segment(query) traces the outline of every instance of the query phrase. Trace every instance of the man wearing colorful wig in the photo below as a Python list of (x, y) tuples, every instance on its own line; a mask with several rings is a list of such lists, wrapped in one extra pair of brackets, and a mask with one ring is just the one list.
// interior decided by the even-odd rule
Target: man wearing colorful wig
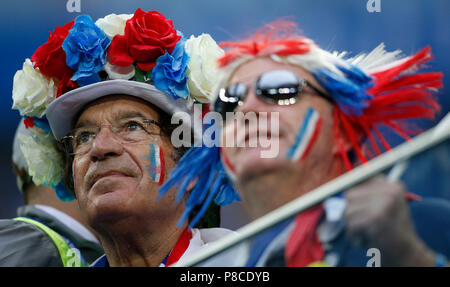
[[(208, 34), (186, 39), (174, 27), (172, 22), (156, 11), (145, 12), (138, 8), (134, 15), (109, 15), (94, 22), (89, 16), (82, 15), (62, 27), (57, 27), (45, 44), (38, 48), (31, 59), (26, 61), (15, 83), (17, 87), (14, 97), (15, 105), (28, 120), (48, 120), (54, 136), (65, 147), (65, 173), (50, 184), (65, 181), (67, 199), (76, 197), (82, 212), (88, 223), (96, 232), (106, 254), (95, 262), (93, 266), (167, 266), (176, 262), (182, 257), (223, 236), (231, 231), (219, 228), (204, 229), (188, 228), (186, 224), (177, 227), (176, 223), (184, 208), (184, 199), (175, 200), (174, 194), (156, 202), (157, 190), (191, 141), (188, 135), (177, 142), (170, 139), (171, 132), (177, 126), (172, 124), (170, 117), (178, 112), (194, 118), (192, 103), (207, 102), (211, 94), (211, 85), (215, 78), (215, 61), (224, 53)], [(190, 129), (190, 121), (183, 121), (183, 125)]]
[[(312, 190), (382, 152), (382, 148), (388, 151), (390, 147), (379, 128), (389, 128), (406, 140), (413, 131), (401, 120), (427, 118), (432, 120), (439, 108), (431, 92), (442, 86), (442, 73), (417, 73), (418, 69), (431, 58), (429, 46), (411, 57), (400, 57), (400, 51), (386, 52), (383, 43), (370, 53), (346, 59), (344, 53), (330, 53), (321, 49), (311, 40), (298, 34), (296, 23), (278, 21), (267, 25), (246, 41), (222, 43), (228, 50), (219, 62), (223, 76), (220, 83), (216, 99), (212, 100), (212, 109), (224, 116), (228, 113), (256, 114), (260, 118), (263, 112), (278, 119), (279, 129), (257, 125), (244, 131), (243, 141), (247, 144), (242, 147), (225, 146), (225, 140), (246, 127), (227, 120), (221, 133), (222, 147), (208, 147), (192, 148), (172, 172), (172, 176), (160, 190), (162, 194), (183, 182), (197, 181), (207, 184), (195, 193), (191, 192), (187, 202), (187, 208), (182, 220), (186, 220), (188, 212), (199, 204), (204, 211), (213, 199), (218, 204), (224, 205), (240, 198), (248, 214), (255, 219)], [(250, 247), (237, 255), (235, 265), (256, 266), (272, 265), (293, 266), (366, 266), (368, 249), (374, 247), (381, 252), (381, 266), (445, 265), (445, 257), (450, 255), (448, 231), (449, 224), (445, 219), (450, 213), (449, 202), (422, 200), (406, 192), (403, 185), (379, 176), (315, 206), (253, 238)], [(263, 146), (249, 147), (248, 143), (264, 133), (279, 141), (279, 154), (271, 158), (262, 158)], [(226, 265), (219, 257), (212, 264)], [(194, 218), (191, 224), (201, 217), (201, 213)], [(433, 253), (427, 246), (438, 253)]]

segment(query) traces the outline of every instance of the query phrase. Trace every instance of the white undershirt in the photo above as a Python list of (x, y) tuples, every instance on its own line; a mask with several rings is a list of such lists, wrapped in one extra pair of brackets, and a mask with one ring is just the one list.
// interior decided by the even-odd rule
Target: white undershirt
[[(177, 263), (177, 265), (181, 263), (192, 254), (196, 252), (201, 249), (214, 244), (214, 243), (227, 235), (236, 232), (223, 228), (210, 228), (200, 229), (192, 228), (192, 237), (189, 243), (189, 245), (185, 252), (180, 258)], [(231, 258), (221, 257), (221, 262), (225, 267), (230, 265)], [(236, 259), (233, 256), (232, 259)]]

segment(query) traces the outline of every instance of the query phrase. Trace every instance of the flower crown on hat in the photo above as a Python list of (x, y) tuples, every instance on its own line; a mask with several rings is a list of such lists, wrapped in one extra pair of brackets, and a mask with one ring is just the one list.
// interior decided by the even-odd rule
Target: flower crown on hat
[[(55, 190), (57, 197), (64, 201), (70, 201), (75, 199), (74, 195), (68, 192), (65, 188), (62, 179), (64, 175), (63, 156), (59, 150), (53, 135), (50, 131), (50, 127), (45, 119), (26, 118), (16, 133), (15, 144), (17, 144), (14, 150), (13, 158), (21, 155), (24, 162), (14, 162), (21, 165), (19, 166), (24, 169), (32, 182), (37, 186), (41, 185), (51, 187)], [(23, 186), (20, 184), (19, 188), (23, 193)]]
[[(37, 122), (47, 123), (45, 116), (47, 106), (55, 99), (74, 89), (102, 81), (121, 79), (149, 83), (175, 99), (183, 98), (188, 106), (194, 102), (208, 103), (212, 97), (213, 86), (217, 80), (217, 59), (223, 56), (224, 52), (208, 34), (203, 34), (197, 37), (184, 38), (182, 34), (174, 28), (173, 22), (157, 11), (145, 12), (138, 8), (134, 14), (111, 14), (94, 22), (88, 15), (82, 15), (49, 34), (48, 41), (37, 49), (31, 58), (25, 60), (22, 70), (16, 72), (13, 85), (13, 109), (17, 109), (25, 119), (28, 128), (34, 128)], [(48, 182), (56, 186), (62, 181), (62, 173), (56, 172)], [(54, 166), (60, 166), (59, 159), (55, 159)], [(51, 133), (50, 129), (46, 129), (46, 134)], [(30, 175), (36, 171), (30, 170)], [(50, 160), (46, 164), (53, 164)]]
[[(417, 72), (423, 65), (432, 58), (430, 46), (409, 57), (400, 57), (401, 51), (386, 52), (382, 43), (371, 52), (345, 59), (346, 53), (331, 53), (320, 48), (311, 40), (299, 34), (297, 24), (289, 21), (280, 20), (265, 25), (251, 37), (241, 41), (220, 43), (227, 51), (219, 61), (221, 76), (216, 89), (224, 86), (235, 70), (241, 65), (257, 57), (269, 57), (275, 61), (303, 67), (311, 73), (334, 101), (334, 136), (341, 156), (348, 170), (352, 169), (353, 165), (343, 144), (344, 137), (351, 143), (351, 148), (361, 162), (367, 162), (369, 158), (381, 153), (380, 143), (385, 150), (389, 150), (390, 146), (379, 130), (383, 126), (389, 128), (407, 141), (411, 134), (419, 132), (407, 126), (402, 120), (426, 118), (432, 119), (441, 108), (432, 93), (442, 86), (443, 72)], [(191, 222), (191, 227), (200, 218), (212, 200), (221, 206), (239, 199), (224, 165), (218, 147), (204, 147), (192, 147), (172, 171), (170, 179), (160, 188), (160, 195), (165, 194), (172, 186), (178, 186), (179, 198), (185, 194), (187, 183), (196, 179), (204, 184), (191, 191), (186, 204), (186, 210), (180, 221), (187, 219), (190, 212), (197, 206), (201, 206), (201, 210)]]

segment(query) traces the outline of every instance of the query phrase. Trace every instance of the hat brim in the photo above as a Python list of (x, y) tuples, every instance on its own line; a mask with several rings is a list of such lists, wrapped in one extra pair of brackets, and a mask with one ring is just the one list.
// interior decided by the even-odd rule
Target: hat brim
[(192, 120), (192, 113), (186, 104), (186, 100), (182, 98), (177, 99), (159, 90), (154, 86), (150, 84), (140, 82), (125, 80), (108, 80), (81, 87), (66, 93), (56, 99), (47, 107), (46, 114), (49, 123), (56, 140), (60, 140), (65, 136), (69, 134), (73, 127), (74, 119), (87, 104), (103, 97), (111, 95), (127, 95), (137, 97), (154, 105), (166, 112), (171, 116), (177, 112), (187, 112)]

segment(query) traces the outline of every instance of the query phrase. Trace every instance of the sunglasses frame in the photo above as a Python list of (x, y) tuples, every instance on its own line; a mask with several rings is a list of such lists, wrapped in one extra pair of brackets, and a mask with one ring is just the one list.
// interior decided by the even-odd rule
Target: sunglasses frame
[[(292, 71), (288, 70), (273, 70), (264, 73), (258, 76), (257, 80), (253, 83), (255, 87), (256, 96), (263, 101), (267, 103), (275, 105), (284, 106), (295, 104), (302, 93), (304, 87), (308, 87), (314, 91), (315, 93), (324, 98), (328, 101), (333, 102), (331, 98), (327, 95), (312, 85), (310, 82), (303, 78), (301, 78)], [(267, 73), (273, 72), (275, 71), (287, 71), (295, 76), (298, 81), (298, 86), (294, 96), (289, 98), (283, 99), (274, 99), (270, 97), (263, 95), (262, 89), (258, 88), (257, 84), (260, 80), (261, 77)], [(219, 94), (214, 104), (214, 107), (216, 111), (217, 102), (220, 101), (223, 103), (236, 104), (233, 110), (234, 111), (237, 107), (242, 105), (248, 93), (248, 86), (242, 83), (233, 83), (232, 85), (240, 84), (244, 86), (245, 90), (242, 98), (236, 99), (238, 97), (230, 97), (226, 96), (228, 90), (231, 85), (228, 86), (219, 90)], [(286, 94), (293, 94), (290, 92)], [(231, 111), (224, 111), (227, 112), (233, 112)], [(220, 113), (224, 113), (221, 110)]]

